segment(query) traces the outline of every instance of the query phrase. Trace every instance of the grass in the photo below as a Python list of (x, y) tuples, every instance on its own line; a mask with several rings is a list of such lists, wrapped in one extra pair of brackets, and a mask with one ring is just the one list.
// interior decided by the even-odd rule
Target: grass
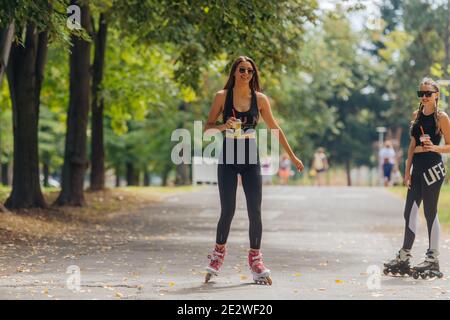
[[(445, 224), (447, 228), (450, 228), (450, 185), (443, 185), (440, 193), (438, 207), (439, 221), (443, 224)], [(393, 187), (389, 188), (391, 192), (400, 196), (406, 200), (407, 188), (402, 186), (403, 187)], [(423, 210), (422, 207), (421, 205), (421, 210)]]

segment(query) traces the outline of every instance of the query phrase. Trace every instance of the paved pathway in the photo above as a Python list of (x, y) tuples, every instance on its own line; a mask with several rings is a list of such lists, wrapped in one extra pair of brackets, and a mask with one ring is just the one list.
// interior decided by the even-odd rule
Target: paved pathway
[[(154, 204), (123, 221), (121, 227), (133, 232), (126, 243), (115, 245), (109, 250), (58, 259), (44, 265), (38, 272), (12, 273), (0, 278), (0, 299), (30, 298), (38, 299), (270, 299), (450, 299), (450, 282), (446, 279), (428, 281), (402, 277), (381, 277), (378, 288), (375, 273), (385, 260), (392, 258), (402, 242), (403, 222), (403, 200), (381, 188), (325, 188), (282, 186), (264, 187), (263, 208), (263, 241), (262, 246), (266, 264), (273, 272), (273, 283), (272, 287), (253, 285), (246, 263), (248, 240), (248, 222), (242, 186), (238, 190), (238, 206), (229, 237), (229, 252), (221, 276), (208, 284), (203, 284), (203, 271), (215, 238), (215, 230), (220, 209), (217, 186), (208, 186), (194, 192), (166, 197), (164, 201)], [(427, 246), (426, 229), (423, 218), (413, 252), (415, 263), (422, 259)], [(71, 264), (81, 269), (80, 291), (71, 291), (67, 286), (67, 269)], [(449, 236), (443, 236), (441, 240), (441, 268), (446, 275), (450, 272)]]

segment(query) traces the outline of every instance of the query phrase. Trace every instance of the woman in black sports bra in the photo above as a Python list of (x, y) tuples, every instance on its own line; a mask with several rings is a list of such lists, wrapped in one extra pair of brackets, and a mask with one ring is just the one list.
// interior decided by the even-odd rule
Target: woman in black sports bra
[[(442, 277), (439, 267), (438, 257), (439, 253), (439, 240), (440, 228), (437, 211), (438, 200), (441, 187), (446, 173), (441, 153), (450, 153), (450, 120), (446, 113), (438, 110), (439, 96), (439, 88), (436, 82), (429, 78), (425, 78), (421, 82), (418, 93), (420, 100), (419, 109), (414, 112), (410, 130), (411, 140), (408, 151), (408, 157), (405, 172), (405, 183), (408, 187), (408, 192), (404, 210), (405, 226), (404, 240), (403, 245), (395, 259), (385, 264), (384, 274), (394, 273), (409, 274), (417, 279), (420, 275), (423, 278), (436, 276)], [(413, 245), (419, 221), (418, 214), (420, 205), (422, 201), (428, 229), (429, 245), (426, 255), (425, 261), (411, 269), (410, 267), (411, 249)], [(444, 137), (445, 145), (439, 145), (442, 137)]]
[[(217, 228), (216, 243), (213, 253), (209, 256), (210, 262), (207, 268), (206, 282), (210, 280), (212, 274), (217, 275), (222, 264), (226, 253), (225, 245), (227, 240), (236, 205), (237, 177), (241, 175), (243, 189), (245, 193), (250, 224), (249, 232), (250, 246), (248, 261), (254, 280), (258, 283), (271, 284), (270, 271), (264, 267), (260, 251), (262, 228), (261, 216), (262, 184), (261, 170), (256, 139), (256, 133), (255, 128), (261, 115), (267, 125), (268, 129), (276, 129), (280, 143), (284, 148), (295, 166), (299, 171), (303, 170), (303, 164), (295, 155), (289, 145), (283, 132), (272, 115), (269, 99), (261, 91), (258, 71), (252, 58), (241, 56), (233, 62), (228, 80), (223, 90), (217, 92), (209, 114), (205, 130), (214, 128), (225, 132), (222, 152), (219, 158), (218, 171), (218, 182), (221, 205), (221, 213)], [(224, 123), (219, 125), (214, 124), (221, 114)]]

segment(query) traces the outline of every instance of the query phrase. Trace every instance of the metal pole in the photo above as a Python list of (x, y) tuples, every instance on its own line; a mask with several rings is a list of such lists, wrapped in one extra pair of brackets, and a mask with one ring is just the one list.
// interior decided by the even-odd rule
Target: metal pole
[[(384, 134), (387, 130), (386, 127), (377, 127), (376, 130), (379, 134), (378, 148), (378, 152), (380, 151), (383, 145), (384, 139)], [(377, 155), (378, 161), (379, 183), (382, 185), (383, 185), (383, 180), (382, 163), (378, 153)]]

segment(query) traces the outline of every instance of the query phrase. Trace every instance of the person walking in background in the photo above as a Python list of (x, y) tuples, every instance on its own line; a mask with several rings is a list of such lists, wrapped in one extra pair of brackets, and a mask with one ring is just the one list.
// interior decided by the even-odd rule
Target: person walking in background
[(280, 183), (283, 185), (287, 185), (288, 184), (291, 173), (291, 162), (289, 158), (286, 154), (284, 154), (280, 162), (278, 173), (280, 179)]
[(261, 167), (262, 181), (264, 185), (271, 185), (272, 183), (272, 158), (269, 156), (263, 156), (261, 160)]
[(393, 168), (395, 164), (396, 154), (394, 149), (390, 140), (386, 140), (383, 147), (380, 149), (379, 153), (379, 157), (382, 168), (384, 185), (386, 187), (390, 185), (391, 183), (391, 177)]
[(320, 186), (325, 185), (325, 176), (327, 171), (329, 167), (327, 156), (326, 156), (324, 148), (320, 147), (321, 148), (318, 148), (314, 154), (312, 164), (312, 169), (314, 173), (313, 175), (315, 178), (315, 184), (316, 186)]
[(391, 181), (393, 186), (401, 186), (403, 181), (401, 180), (403, 180), (398, 164), (395, 164), (393, 170), (392, 169)]

